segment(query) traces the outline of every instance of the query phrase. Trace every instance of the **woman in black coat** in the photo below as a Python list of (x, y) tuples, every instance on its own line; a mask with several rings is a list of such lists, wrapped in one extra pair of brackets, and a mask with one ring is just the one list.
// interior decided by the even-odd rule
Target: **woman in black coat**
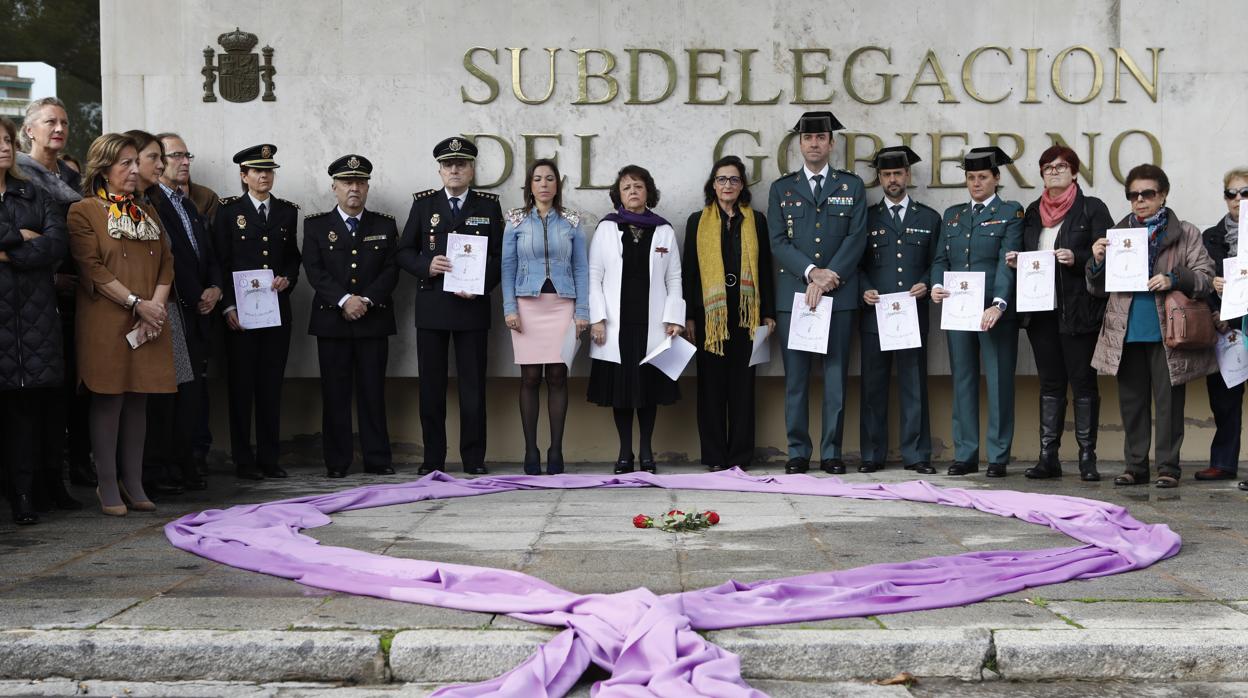
[(8, 490), (16, 524), (23, 525), (38, 523), (32, 499), (36, 466), (46, 458), (60, 458), (60, 454), (41, 454), (40, 425), (58, 405), (56, 389), (61, 385), (64, 372), (60, 321), (57, 313), (53, 269), (67, 252), (67, 236), (64, 221), (53, 201), (20, 174), (16, 164), (16, 128), (10, 121), (0, 118), (0, 442), (8, 472)]
[[(1024, 214), (1024, 251), (1052, 250), (1056, 257), (1056, 309), (1022, 314), (1022, 325), (1027, 328), (1040, 379), (1040, 456), (1037, 464), (1023, 473), (1030, 479), (1058, 478), (1062, 473), (1058, 454), (1065, 421), (1068, 384), (1074, 397), (1075, 435), (1079, 445), (1079, 466), (1081, 479), (1094, 482), (1100, 479), (1096, 464), (1096, 446), (1100, 404), (1096, 371), (1090, 367), (1107, 301), (1089, 294), (1083, 273), (1093, 245), (1114, 223), (1105, 204), (1098, 198), (1085, 196), (1077, 182), (1080, 161), (1077, 154), (1066, 146), (1054, 145), (1042, 153), (1039, 162), (1045, 190), (1040, 199), (1031, 203)], [(1007, 264), (1016, 267), (1017, 253), (1008, 253)]]

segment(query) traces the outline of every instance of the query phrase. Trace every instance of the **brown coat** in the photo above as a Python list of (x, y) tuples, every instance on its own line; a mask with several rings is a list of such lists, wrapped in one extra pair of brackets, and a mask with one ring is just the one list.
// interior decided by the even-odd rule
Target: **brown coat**
[[(174, 272), (172, 255), (162, 228), (161, 240), (148, 241), (112, 238), (107, 231), (107, 207), (98, 197), (90, 197), (71, 205), (67, 217), (72, 255), (78, 265), (80, 285), (77, 292), (76, 343), (79, 379), (91, 392), (100, 394), (143, 393), (176, 393), (171, 332), (166, 332), (132, 350), (124, 337), (137, 322), (132, 313), (97, 291), (96, 287), (117, 280), (140, 298), (151, 299), (157, 286), (172, 284)], [(159, 226), (159, 216), (149, 204), (141, 204), (143, 211)]]
[[(1215, 266), (1203, 246), (1200, 230), (1190, 223), (1180, 220), (1173, 211), (1169, 211), (1167, 228), (1162, 234), (1161, 249), (1153, 270), (1154, 275), (1175, 272), (1177, 279), (1174, 288), (1193, 298), (1204, 298), (1211, 292)], [(1105, 293), (1105, 265), (1096, 265), (1094, 258), (1087, 262), (1087, 282), (1090, 293), (1100, 297), (1109, 297), (1104, 318), (1091, 365), (1102, 374), (1117, 375), (1122, 353), (1133, 294), (1124, 292)], [(1178, 386), (1218, 371), (1214, 349), (1184, 350), (1166, 348), (1166, 354), (1172, 386)], [(1166, 293), (1154, 293), (1159, 322), (1164, 334), (1165, 323), (1164, 308)], [(1131, 214), (1114, 227), (1119, 228), (1137, 227)]]

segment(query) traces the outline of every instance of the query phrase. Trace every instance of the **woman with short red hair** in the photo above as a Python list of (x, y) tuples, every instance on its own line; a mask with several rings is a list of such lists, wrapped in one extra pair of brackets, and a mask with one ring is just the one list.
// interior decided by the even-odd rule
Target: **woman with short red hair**
[[(1081, 160), (1071, 148), (1056, 144), (1040, 154), (1039, 165), (1045, 189), (1041, 197), (1029, 205), (1023, 217), (1023, 251), (1052, 251), (1056, 257), (1055, 290), (1055, 310), (1020, 314), (1022, 326), (1026, 328), (1040, 379), (1040, 454), (1037, 464), (1023, 473), (1030, 479), (1054, 478), (1063, 475), (1058, 454), (1065, 421), (1068, 385), (1074, 399), (1075, 435), (1079, 445), (1079, 467), (1081, 479), (1094, 482), (1100, 479), (1096, 464), (1096, 445), (1100, 403), (1096, 371), (1090, 367), (1107, 301), (1088, 292), (1083, 269), (1092, 255), (1092, 245), (1114, 222), (1104, 202), (1083, 193), (1077, 181)], [(1008, 253), (1007, 262), (1013, 268), (1017, 263), (1017, 253)]]

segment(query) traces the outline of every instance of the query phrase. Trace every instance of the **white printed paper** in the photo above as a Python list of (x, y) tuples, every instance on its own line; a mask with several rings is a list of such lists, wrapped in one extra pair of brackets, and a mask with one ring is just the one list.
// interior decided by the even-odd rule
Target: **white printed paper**
[(563, 338), (560, 353), (562, 360), (570, 370), (575, 357), (579, 350), (582, 342), (577, 334), (575, 320), (569, 327)]
[(673, 380), (677, 380), (696, 352), (696, 346), (679, 336), (667, 336), (659, 345), (641, 360), (640, 365), (651, 364)]
[(274, 275), (271, 269), (240, 271), (232, 272), (235, 294), (235, 307), (239, 325), (244, 329), (257, 329), (281, 326), (281, 319), (278, 293), (272, 289)]
[(922, 347), (922, 340), (916, 299), (907, 292), (882, 294), (874, 307), (881, 351), (892, 351), (917, 348)]
[(447, 256), (452, 266), (451, 272), (446, 272), (442, 290), (449, 292), (464, 292), (476, 295), (484, 294), (488, 244), (488, 237), (482, 236), (449, 233), (447, 245)]
[(1248, 380), (1248, 344), (1245, 343), (1243, 334), (1238, 331), (1231, 331), (1219, 336), (1215, 349), (1219, 369), (1222, 377), (1228, 388), (1234, 387)]
[(1246, 259), (1239, 257), (1228, 257), (1223, 262), (1223, 271), (1224, 285), (1221, 300), (1220, 319), (1225, 321), (1248, 315), (1248, 264)]
[(830, 329), (831, 315), (833, 302), (831, 297), (823, 296), (813, 312), (806, 302), (806, 296), (802, 293), (794, 293), (787, 348), (791, 350), (804, 351), (826, 355)]
[(1018, 312), (1038, 312), (1054, 310), (1056, 306), (1056, 290), (1055, 286), (1056, 258), (1053, 251), (1020, 252), (1017, 258), (1016, 281), (1016, 308)]
[(1148, 250), (1148, 229), (1142, 228), (1112, 229), (1107, 231), (1108, 246), (1106, 250), (1105, 288), (1106, 292), (1129, 292), (1146, 291), (1149, 277)]
[(767, 325), (762, 325), (755, 329), (752, 345), (752, 351), (748, 366), (752, 367), (761, 364), (766, 364), (770, 362), (771, 358), (770, 343), (769, 341), (771, 332)]
[(941, 321), (941, 329), (945, 330), (982, 332), (982, 320), (985, 307), (985, 272), (944, 272), (943, 288), (951, 294), (942, 302)]

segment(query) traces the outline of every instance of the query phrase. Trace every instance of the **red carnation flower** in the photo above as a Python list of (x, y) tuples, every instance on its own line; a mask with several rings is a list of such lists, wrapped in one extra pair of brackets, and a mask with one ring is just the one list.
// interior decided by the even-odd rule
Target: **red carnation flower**
[(704, 513), (707, 520), (711, 525), (715, 525), (719, 523), (720, 519), (719, 515), (713, 511), (709, 511)]
[(651, 528), (653, 524), (652, 518), (644, 514), (639, 514), (633, 518), (633, 525), (637, 528), (645, 529), (646, 528)]

